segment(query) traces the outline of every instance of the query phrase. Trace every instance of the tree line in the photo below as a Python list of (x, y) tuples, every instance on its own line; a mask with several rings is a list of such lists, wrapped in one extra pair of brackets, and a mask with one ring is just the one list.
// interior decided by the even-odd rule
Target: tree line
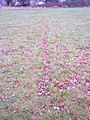
[(41, 6), (44, 7), (42, 6), (49, 7), (77, 7), (90, 6), (90, 0), (0, 0), (0, 6)]

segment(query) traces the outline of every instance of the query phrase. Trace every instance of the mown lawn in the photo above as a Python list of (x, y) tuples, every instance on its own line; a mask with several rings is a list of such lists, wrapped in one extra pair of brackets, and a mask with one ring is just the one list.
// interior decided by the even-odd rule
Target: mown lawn
[(38, 8), (36, 9), (9, 10), (5, 9), (0, 10), (0, 120), (90, 120), (90, 113), (89, 115), (90, 108), (90, 50), (90, 8), (64, 8), (66, 9), (60, 8), (61, 9), (50, 8), (48, 9), (44, 8), (42, 9)]

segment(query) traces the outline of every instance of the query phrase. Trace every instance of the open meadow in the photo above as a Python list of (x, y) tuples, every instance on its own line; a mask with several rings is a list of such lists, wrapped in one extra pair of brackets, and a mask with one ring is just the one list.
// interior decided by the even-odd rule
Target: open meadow
[(90, 8), (50, 8), (20, 9), (14, 9), (1, 9), (0, 12), (0, 120), (90, 120)]

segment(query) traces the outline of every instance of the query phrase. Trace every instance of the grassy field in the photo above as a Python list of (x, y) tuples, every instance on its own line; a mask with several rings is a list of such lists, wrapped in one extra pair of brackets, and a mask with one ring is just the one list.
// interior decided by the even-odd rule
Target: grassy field
[(51, 8), (49, 9), (43, 8), (45, 9), (36, 8), (38, 9), (18, 10), (3, 10), (5, 9), (0, 10), (0, 120), (90, 120), (90, 112), (89, 114), (90, 106), (90, 62), (90, 8), (67, 8), (55, 9)]

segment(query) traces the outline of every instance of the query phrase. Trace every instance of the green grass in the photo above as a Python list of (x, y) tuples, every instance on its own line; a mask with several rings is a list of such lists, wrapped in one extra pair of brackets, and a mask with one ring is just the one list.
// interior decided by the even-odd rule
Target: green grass
[[(58, 9), (48, 8), (50, 9), (42, 8), (44, 9), (37, 8), (39, 9), (18, 10), (20, 9), (15, 10), (9, 9), (11, 10), (3, 10), (5, 9), (0, 10), (0, 120), (89, 120), (90, 116), (89, 115), (90, 91), (89, 93), (90, 66), (89, 68), (90, 61), (89, 57), (90, 53), (90, 8), (67, 8), (63, 9), (63, 8)], [(47, 82), (44, 90), (45, 94), (38, 95), (38, 85), (46, 75), (48, 78), (50, 74), (52, 76), (51, 80)], [(45, 76), (44, 74), (45, 71), (44, 66), (45, 49), (43, 44), (44, 38), (47, 44), (48, 58), (48, 63), (51, 68)], [(60, 111), (55, 109), (60, 108)], [(47, 33), (44, 35), (45, 31)]]

